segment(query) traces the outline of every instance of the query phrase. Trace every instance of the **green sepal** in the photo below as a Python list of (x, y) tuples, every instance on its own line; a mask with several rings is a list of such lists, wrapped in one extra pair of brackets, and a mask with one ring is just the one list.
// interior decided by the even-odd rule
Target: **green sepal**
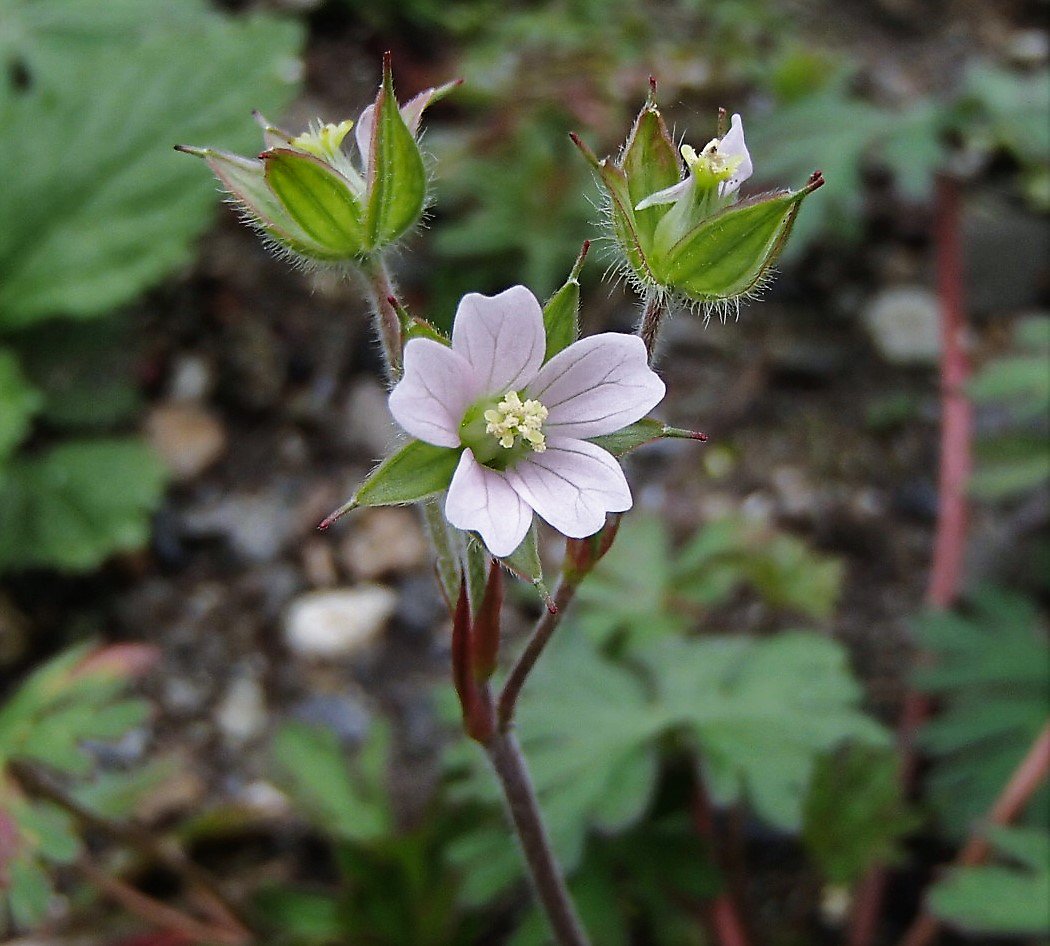
[(296, 222), (266, 183), (263, 161), (256, 159), (249, 159), (221, 150), (178, 145), (175, 150), (203, 158), (231, 198), (252, 222), (281, 245), (302, 256), (321, 261), (330, 261), (341, 257), (316, 241)]
[(324, 529), (355, 508), (403, 504), (419, 501), (447, 489), (462, 453), (461, 449), (436, 446), (413, 439), (400, 448), (372, 471), (347, 503), (334, 512), (321, 523), (320, 528)]
[(798, 192), (786, 191), (736, 204), (696, 225), (664, 253), (654, 259), (660, 281), (672, 289), (698, 301), (729, 299), (745, 294), (756, 287), (776, 258), (786, 241), (803, 199), (824, 181), (818, 177)]
[(351, 258), (362, 253), (364, 241), (360, 206), (352, 191), (350, 182), (329, 165), (312, 155), (290, 149), (277, 148), (263, 152), (264, 174), (266, 183), (288, 213), (311, 240), (318, 244), (333, 258)]
[[(635, 208), (645, 198), (678, 183), (681, 176), (681, 163), (663, 118), (651, 99), (639, 113), (628, 139), (621, 162), (627, 181), (631, 207)], [(639, 211), (633, 210), (634, 224), (641, 246), (651, 246), (657, 225), (670, 208), (670, 205), (656, 205)]]
[(706, 443), (707, 435), (700, 432), (671, 427), (654, 418), (645, 418), (611, 434), (589, 438), (590, 442), (606, 450), (616, 457), (621, 457), (637, 448), (661, 439), (687, 439)]
[(543, 306), (543, 316), (546, 339), (545, 362), (577, 340), (579, 336), (580, 287), (578, 278), (590, 246), (590, 242), (586, 240), (566, 281)]
[(414, 136), (404, 121), (394, 91), (389, 60), (384, 62), (383, 80), (376, 100), (369, 166), (367, 170), (369, 193), (365, 227), (369, 249), (373, 250), (392, 242), (417, 223), (422, 214), (425, 203), (427, 178), (422, 156)]
[(551, 598), (544, 582), (542, 564), (539, 554), (536, 524), (534, 519), (525, 537), (516, 550), (509, 555), (499, 559), (500, 563), (509, 571), (517, 577), (532, 584), (537, 590), (546, 603), (551, 604)]

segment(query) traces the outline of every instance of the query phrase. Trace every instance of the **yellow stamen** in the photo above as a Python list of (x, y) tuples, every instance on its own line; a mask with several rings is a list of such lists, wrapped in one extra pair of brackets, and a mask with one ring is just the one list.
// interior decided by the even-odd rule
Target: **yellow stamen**
[(543, 452), (546, 448), (545, 437), (541, 430), (543, 422), (548, 417), (548, 411), (540, 402), (533, 399), (527, 399), (523, 402), (517, 392), (512, 391), (507, 393), (494, 409), (485, 410), (483, 417), (487, 423), (486, 432), (494, 436), (504, 449), (512, 449), (518, 436), (536, 452)]

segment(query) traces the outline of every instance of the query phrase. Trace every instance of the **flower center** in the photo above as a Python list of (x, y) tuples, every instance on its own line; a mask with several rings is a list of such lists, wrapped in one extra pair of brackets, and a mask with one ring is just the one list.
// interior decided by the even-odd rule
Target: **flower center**
[(310, 129), (292, 140), (292, 146), (302, 151), (326, 161), (331, 161), (339, 155), (342, 143), (353, 126), (351, 119), (335, 124), (330, 123), (322, 124), (318, 122), (312, 124)]
[(508, 450), (514, 447), (516, 441), (519, 437), (522, 445), (527, 444), (534, 452), (542, 452), (546, 450), (545, 437), (542, 431), (542, 425), (548, 414), (548, 410), (539, 401), (531, 399), (522, 400), (517, 392), (511, 391), (493, 408), (484, 411), (483, 416), (487, 424), (485, 431), (496, 439), (501, 447)]
[(726, 155), (720, 149), (721, 142), (718, 138), (710, 140), (699, 155), (690, 145), (682, 145), (681, 150), (682, 155), (690, 172), (701, 185), (710, 187), (729, 179), (742, 162), (743, 157)]

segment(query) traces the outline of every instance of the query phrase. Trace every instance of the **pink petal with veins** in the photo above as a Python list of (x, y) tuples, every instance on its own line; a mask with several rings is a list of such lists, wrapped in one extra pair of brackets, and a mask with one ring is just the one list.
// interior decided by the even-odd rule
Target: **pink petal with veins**
[(464, 358), (446, 346), (430, 339), (411, 339), (405, 347), (403, 376), (391, 393), (389, 400), (390, 409), (395, 419), (410, 435), (436, 446), (453, 447), (460, 445), (459, 428), (466, 410), (482, 393), (477, 384), (474, 371)]
[(494, 296), (470, 293), (460, 300), (453, 325), (452, 342), (453, 350), (464, 357), (473, 367), (483, 394), (500, 394), (510, 390), (519, 390), (532, 381), (543, 362), (546, 344), (542, 310), (534, 295), (525, 286), (514, 286)]
[(594, 444), (571, 438), (550, 438), (546, 452), (529, 454), (506, 472), (507, 480), (518, 495), (555, 529), (568, 537), (581, 538), (594, 534), (605, 524), (607, 512), (623, 512), (632, 506), (632, 498), (624, 473), (612, 455)]
[(665, 384), (648, 365), (645, 345), (637, 336), (614, 333), (603, 333), (582, 339), (562, 351), (541, 368), (535, 379), (526, 389), (527, 396), (539, 400), (549, 412), (543, 428), (549, 436), (585, 438), (611, 433), (642, 418), (664, 397)]
[(465, 449), (448, 489), (445, 506), (445, 518), (456, 528), (478, 532), (490, 552), (496, 556), (509, 556), (522, 542), (532, 521), (532, 510), (509, 484), (504, 474), (478, 464), (471, 450)]

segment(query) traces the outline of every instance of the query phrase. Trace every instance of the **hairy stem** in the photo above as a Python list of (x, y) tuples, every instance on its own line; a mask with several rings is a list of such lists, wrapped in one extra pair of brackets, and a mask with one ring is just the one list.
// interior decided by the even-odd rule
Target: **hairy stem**
[(484, 747), (501, 784), (511, 818), (527, 864), (534, 891), (553, 932), (558, 946), (589, 946), (589, 940), (577, 915), (560, 868), (557, 863), (540, 812), (535, 792), (519, 745), (512, 732), (497, 731)]
[(381, 257), (368, 259), (362, 266), (361, 271), (366, 282), (367, 294), (371, 305), (376, 326), (383, 348), (389, 378), (391, 382), (397, 381), (401, 375), (403, 350), (401, 326), (397, 311), (391, 300), (395, 297), (394, 286), (385, 262)]
[[(1050, 773), (1050, 723), (1043, 730), (1017, 768), (991, 808), (982, 829), (973, 835), (954, 861), (956, 867), (974, 866), (982, 862), (988, 854), (987, 826), (1005, 826), (1017, 817)], [(938, 919), (924, 910), (917, 918), (901, 941), (900, 946), (927, 946), (936, 937), (940, 925)]]
[(512, 725), (518, 698), (526, 680), (559, 625), (564, 612), (574, 596), (579, 583), (563, 576), (555, 590), (553, 597), (555, 610), (548, 609), (541, 615), (525, 648), (516, 661), (508, 675), (499, 696), (497, 718), (500, 731), (507, 732)]
[(638, 329), (638, 334), (645, 344), (650, 364), (654, 359), (658, 334), (664, 317), (667, 312), (667, 306), (662, 295), (658, 293), (651, 293), (646, 299), (641, 320)]
[[(965, 346), (966, 325), (963, 294), (963, 263), (960, 230), (960, 198), (958, 181), (944, 175), (937, 180), (935, 233), (938, 293), (940, 304), (941, 354), (941, 425), (937, 520), (931, 569), (926, 595), (926, 604), (939, 609), (949, 608), (959, 593), (966, 539), (967, 517), (966, 491), (972, 463), (972, 410), (964, 389), (971, 372)], [(849, 946), (868, 946), (874, 939), (887, 882), (887, 867), (878, 864), (863, 878), (856, 893), (848, 942)], [(901, 780), (906, 791), (913, 787), (917, 760), (914, 743), (919, 729), (929, 714), (928, 699), (911, 687), (904, 696), (897, 741), (901, 756)]]

